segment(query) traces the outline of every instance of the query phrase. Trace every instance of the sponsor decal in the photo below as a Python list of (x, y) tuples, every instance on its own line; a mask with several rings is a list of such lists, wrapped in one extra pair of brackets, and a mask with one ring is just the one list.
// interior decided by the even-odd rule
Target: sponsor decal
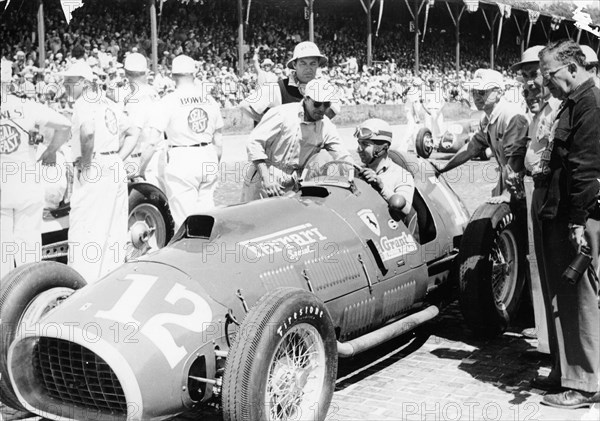
[(191, 130), (195, 133), (203, 133), (206, 129), (208, 125), (208, 115), (204, 109), (200, 108), (195, 108), (191, 110), (188, 116), (188, 125)]
[(396, 220), (391, 219), (388, 221), (388, 225), (390, 229), (396, 230), (398, 228), (398, 224)]
[(379, 223), (374, 213), (371, 209), (361, 209), (357, 214), (360, 218), (365, 224), (376, 236), (381, 236)]
[(18, 130), (14, 127), (3, 123), (0, 127), (0, 154), (10, 154), (16, 151), (19, 147), (21, 143), (21, 136)]
[(118, 125), (117, 118), (115, 114), (111, 109), (107, 108), (105, 111), (105, 125), (110, 134), (115, 135), (118, 133)]
[(253, 254), (258, 258), (273, 255), (276, 253), (284, 253), (288, 256), (296, 258), (309, 253), (314, 252), (314, 245), (323, 240), (328, 238), (321, 233), (317, 227), (314, 227), (309, 223), (304, 224), (292, 227), (270, 234), (245, 241), (240, 243), (240, 246), (247, 248), (249, 252)]
[(397, 237), (389, 238), (385, 236), (380, 239), (378, 250), (381, 256), (384, 261), (393, 259), (417, 251), (417, 245), (412, 235), (411, 235), (404, 232)]

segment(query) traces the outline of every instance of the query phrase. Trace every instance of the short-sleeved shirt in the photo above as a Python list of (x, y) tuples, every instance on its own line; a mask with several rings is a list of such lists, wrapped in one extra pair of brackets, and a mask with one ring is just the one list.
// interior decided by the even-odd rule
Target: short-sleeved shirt
[(561, 103), (561, 101), (552, 97), (543, 103), (541, 110), (533, 118), (528, 130), (528, 136), (529, 140), (524, 163), (526, 169), (531, 175), (535, 175), (541, 173), (540, 162), (541, 156), (548, 145), (548, 142), (551, 137), (551, 132), (552, 126)]
[(182, 89), (178, 89), (162, 98), (155, 108), (155, 112), (150, 125), (158, 130), (167, 134), (168, 141), (171, 146), (188, 146), (203, 143), (212, 143), (214, 134), (218, 130), (223, 128), (224, 124), (218, 104), (199, 86)]
[(35, 149), (29, 145), (29, 132), (42, 129), (47, 125), (50, 118), (68, 127), (70, 124), (67, 118), (38, 103), (28, 100), (23, 99), (11, 94), (6, 96), (2, 104), (0, 126), (0, 156), (3, 163), (8, 162), (34, 164), (36, 163)]
[(85, 90), (83, 95), (75, 101), (73, 108), (71, 145), (73, 158), (76, 159), (81, 156), (81, 128), (84, 123), (91, 121), (93, 125), (94, 139), (94, 153), (117, 152), (120, 148), (120, 136), (124, 123), (124, 115), (121, 106), (113, 101), (107, 98), (105, 94), (99, 91), (93, 92)]
[(412, 205), (415, 187), (414, 179), (411, 173), (395, 163), (388, 157), (382, 161), (376, 170), (376, 173), (384, 185), (381, 193), (382, 197), (387, 201), (395, 194), (399, 194), (405, 198), (406, 204), (402, 210), (406, 215), (410, 210)]
[(153, 112), (157, 102), (160, 98), (156, 90), (150, 86), (145, 84), (135, 85), (131, 95), (127, 97), (125, 105), (125, 110), (129, 118), (130, 124), (134, 127), (140, 128), (141, 132), (134, 153), (142, 151), (150, 138), (150, 131), (149, 127)]
[(290, 173), (296, 170), (302, 170), (310, 158), (323, 149), (331, 153), (334, 159), (350, 160), (350, 155), (341, 143), (336, 127), (326, 115), (322, 120), (310, 122), (304, 120), (304, 113), (303, 102), (280, 105), (268, 111), (261, 121), (250, 134), (247, 149), (249, 161), (265, 160), (268, 164)]

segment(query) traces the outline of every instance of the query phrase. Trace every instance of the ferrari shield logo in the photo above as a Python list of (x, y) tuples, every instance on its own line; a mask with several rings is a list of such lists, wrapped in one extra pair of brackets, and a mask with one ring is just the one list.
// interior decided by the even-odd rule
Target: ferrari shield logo
[(208, 116), (205, 110), (201, 108), (195, 108), (189, 113), (188, 118), (188, 125), (191, 130), (195, 133), (203, 133), (206, 129), (208, 125)]
[(361, 209), (357, 214), (365, 224), (375, 235), (380, 236), (380, 228), (379, 223), (374, 213), (371, 209)]

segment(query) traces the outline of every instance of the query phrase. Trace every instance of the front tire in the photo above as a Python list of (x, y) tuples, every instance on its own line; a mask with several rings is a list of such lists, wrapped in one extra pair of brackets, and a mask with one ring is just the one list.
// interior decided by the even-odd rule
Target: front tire
[(459, 272), (459, 301), (462, 314), (471, 330), (479, 337), (492, 337), (504, 332), (516, 317), (526, 277), (525, 262), (527, 238), (526, 229), (518, 218), (516, 220), (508, 204), (486, 204), (478, 208), (473, 215), (463, 235), (457, 260)]
[(10, 382), (7, 359), (9, 347), (17, 336), (20, 328), (31, 330), (33, 324), (49, 311), (57, 306), (75, 291), (86, 285), (84, 278), (73, 269), (61, 263), (49, 261), (26, 264), (13, 270), (1, 280), (0, 291), (0, 318), (2, 322), (0, 348), (0, 401), (10, 407), (20, 410), (26, 410), (20, 403)]
[(419, 156), (426, 159), (430, 157), (434, 149), (433, 138), (431, 130), (427, 128), (421, 128), (417, 134), (415, 141), (415, 146), (418, 157)]
[(224, 420), (248, 421), (269, 420), (324, 420), (332, 398), (337, 370), (337, 348), (334, 327), (325, 305), (310, 292), (293, 288), (282, 288), (267, 293), (249, 312), (237, 333), (236, 340), (229, 352), (223, 380), (222, 405)]

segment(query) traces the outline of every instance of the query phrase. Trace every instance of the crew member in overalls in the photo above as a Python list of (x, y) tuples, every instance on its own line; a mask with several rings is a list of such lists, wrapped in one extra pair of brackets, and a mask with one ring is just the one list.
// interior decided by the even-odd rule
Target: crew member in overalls
[[(152, 128), (151, 143), (156, 147), (160, 145), (166, 132), (166, 146), (159, 164), (159, 177), (166, 193), (176, 229), (180, 227), (188, 215), (208, 210), (214, 207), (214, 193), (218, 179), (218, 173), (222, 152), (222, 129), (224, 125), (218, 104), (203, 88), (194, 83), (194, 76), (196, 69), (194, 60), (187, 56), (181, 55), (173, 60), (172, 73), (176, 83), (176, 90), (162, 98), (156, 108), (156, 113), (150, 124)], [(151, 154), (144, 154), (142, 166), (151, 158)]]
[(76, 62), (64, 74), (64, 83), (67, 91), (75, 102), (73, 109), (71, 145), (75, 168), (75, 175), (71, 205), (69, 234), (69, 264), (83, 276), (88, 283), (93, 283), (118, 266), (124, 261), (124, 253), (126, 249), (128, 225), (128, 202), (127, 177), (122, 160), (119, 155), (120, 141), (120, 129), (123, 117), (121, 108), (92, 83), (93, 75), (90, 67), (86, 63)]
[(2, 104), (0, 126), (0, 154), (1, 184), (0, 193), (1, 215), (1, 246), (0, 279), (16, 266), (31, 262), (35, 262), (41, 260), (41, 238), (44, 197), (42, 178), (43, 173), (36, 159), (36, 146), (42, 140), (36, 135), (41, 129), (54, 129), (54, 136), (40, 159), (44, 165), (54, 165), (56, 161), (56, 152), (60, 146), (68, 140), (70, 124), (67, 118), (46, 106), (17, 96), (10, 92), (11, 68), (2, 69)]

